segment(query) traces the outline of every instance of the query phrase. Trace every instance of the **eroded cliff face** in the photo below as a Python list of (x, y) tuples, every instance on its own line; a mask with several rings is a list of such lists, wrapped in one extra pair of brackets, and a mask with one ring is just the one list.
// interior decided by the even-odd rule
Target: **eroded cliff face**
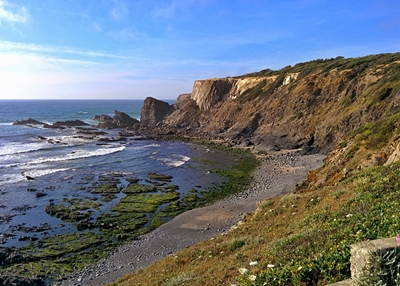
[(219, 78), (195, 81), (191, 95), (181, 95), (174, 106), (174, 111), (159, 123), (159, 127), (171, 133), (210, 139), (218, 139), (230, 145), (241, 144), (254, 144), (255, 148), (266, 149), (299, 148), (330, 151), (350, 132), (364, 125), (400, 112), (400, 54), (387, 54), (354, 59), (339, 58), (327, 60), (319, 60), (287, 67), (279, 71), (266, 71), (234, 78)]

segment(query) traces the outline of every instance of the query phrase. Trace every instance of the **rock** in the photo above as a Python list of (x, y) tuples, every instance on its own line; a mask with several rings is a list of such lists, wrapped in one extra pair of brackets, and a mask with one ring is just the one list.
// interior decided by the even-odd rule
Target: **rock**
[(100, 123), (96, 126), (99, 128), (113, 129), (116, 128), (128, 128), (132, 130), (137, 130), (140, 122), (138, 120), (131, 117), (127, 114), (123, 112), (115, 110), (114, 118), (111, 117), (107, 115), (96, 116), (92, 119), (99, 122)]
[(42, 197), (47, 196), (47, 194), (42, 192), (38, 192), (34, 195), (38, 198)]
[(57, 126), (50, 124), (43, 124), (44, 129), (45, 128), (52, 129), (60, 129), (62, 130), (66, 128), (62, 126)]
[(111, 116), (103, 114), (104, 115), (97, 115), (92, 119), (95, 121), (102, 123), (106, 122), (110, 122), (114, 119)]
[(26, 179), (29, 180), (36, 180), (36, 179), (30, 176), (26, 176)]
[(76, 129), (78, 134), (93, 135), (97, 136), (101, 135), (105, 135), (108, 134), (107, 132), (103, 131), (93, 128), (87, 128), (77, 127)]
[(28, 120), (17, 121), (19, 120), (13, 122), (13, 125), (31, 125), (29, 124), (38, 125), (44, 125), (45, 123), (39, 121), (31, 118), (26, 119)]
[(155, 126), (164, 119), (170, 114), (174, 111), (174, 106), (169, 105), (167, 102), (164, 102), (151, 97), (147, 97), (144, 102), (141, 110), (140, 127), (145, 129), (150, 128)]
[(115, 114), (114, 116), (113, 123), (117, 125), (118, 127), (123, 128), (133, 128), (135, 124), (139, 124), (139, 120), (133, 118), (126, 114), (126, 113), (115, 110)]
[(86, 126), (90, 125), (80, 120), (71, 120), (69, 121), (58, 121), (54, 123), (53, 122), (53, 126), (57, 127), (61, 127), (65, 126), (69, 127), (80, 126)]

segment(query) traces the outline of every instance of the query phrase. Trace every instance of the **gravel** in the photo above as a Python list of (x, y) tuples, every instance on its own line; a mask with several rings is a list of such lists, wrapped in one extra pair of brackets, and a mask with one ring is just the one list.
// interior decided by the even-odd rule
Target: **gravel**
[(242, 220), (245, 214), (255, 211), (257, 202), (275, 196), (287, 194), (293, 191), (295, 185), (303, 180), (307, 172), (320, 166), (325, 156), (320, 154), (302, 155), (298, 152), (276, 152), (264, 155), (260, 158), (262, 163), (253, 173), (254, 180), (246, 190), (236, 195), (220, 201), (210, 206), (192, 210), (181, 214), (152, 232), (145, 235), (116, 249), (110, 256), (71, 275), (65, 280), (50, 285), (67, 285), (71, 286), (98, 285), (112, 282), (125, 275), (145, 267), (162, 258), (173, 254), (187, 247), (225, 232)]

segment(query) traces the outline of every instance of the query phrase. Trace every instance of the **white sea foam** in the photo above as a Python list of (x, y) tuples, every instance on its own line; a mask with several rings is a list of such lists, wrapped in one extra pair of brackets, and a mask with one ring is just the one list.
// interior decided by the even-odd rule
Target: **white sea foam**
[(187, 161), (191, 160), (189, 159), (191, 158), (183, 155), (173, 155), (171, 156), (166, 158), (162, 158), (152, 157), (154, 159), (160, 161), (162, 161), (165, 165), (173, 167), (178, 167), (184, 165)]
[(73, 160), (86, 158), (100, 156), (108, 155), (114, 153), (122, 151), (127, 147), (124, 146), (114, 148), (111, 147), (107, 148), (103, 148), (91, 151), (84, 150), (82, 149), (74, 151), (70, 153), (65, 154), (61, 156), (53, 157), (46, 157), (40, 158), (30, 161), (21, 163), (4, 165), (0, 165), (0, 169), (10, 167), (20, 167), (34, 165), (45, 164), (43, 163), (59, 162)]
[(10, 143), (4, 146), (0, 146), (0, 156), (11, 155), (17, 154), (26, 153), (39, 150), (43, 148), (44, 144), (42, 143)]
[(46, 140), (37, 139), (37, 142), (27, 143), (8, 143), (4, 146), (0, 146), (0, 156), (21, 154), (36, 151), (43, 149), (49, 149), (63, 147), (79, 146), (80, 145), (87, 144), (87, 140), (85, 139), (72, 136), (51, 136), (46, 138)]
[(142, 146), (145, 148), (154, 147), (158, 147), (162, 146), (159, 144), (153, 143), (148, 145)]
[(51, 169), (33, 170), (35, 169), (25, 171), (24, 174), (25, 176), (29, 176), (35, 178), (51, 174), (55, 173), (70, 170), (67, 168), (61, 168), (59, 169)]
[(12, 184), (27, 180), (25, 176), (29, 176), (35, 178), (55, 173), (70, 170), (67, 168), (60, 168), (58, 169), (39, 169), (41, 170), (32, 169), (24, 171), (23, 174), (19, 173), (15, 174), (8, 174), (1, 176), (0, 177), (0, 185), (5, 184)]
[(114, 153), (122, 151), (127, 147), (124, 146), (120, 146), (122, 147), (112, 148), (103, 148), (91, 151), (83, 150), (84, 149), (74, 151), (70, 153), (66, 154), (62, 156), (54, 157), (40, 158), (36, 160), (26, 163), (30, 165), (39, 164), (41, 164), (51, 162), (57, 162), (64, 161), (73, 160), (92, 157), (108, 155)]

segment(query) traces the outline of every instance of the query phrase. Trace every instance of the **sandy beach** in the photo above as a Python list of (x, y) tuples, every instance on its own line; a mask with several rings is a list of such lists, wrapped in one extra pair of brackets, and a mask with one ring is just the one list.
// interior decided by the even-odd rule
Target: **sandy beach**
[(73, 274), (66, 280), (52, 284), (55, 285), (100, 285), (114, 281), (124, 275), (145, 267), (158, 260), (197, 243), (211, 238), (225, 232), (245, 218), (247, 213), (254, 212), (257, 202), (275, 196), (288, 194), (292, 192), (296, 184), (303, 180), (307, 172), (320, 166), (325, 156), (320, 154), (306, 155), (301, 155), (299, 151), (277, 152), (267, 154), (260, 158), (261, 164), (253, 173), (253, 181), (250, 186), (239, 194), (225, 199), (209, 206), (185, 212), (166, 223), (154, 231), (143, 236), (118, 248), (108, 257)]

